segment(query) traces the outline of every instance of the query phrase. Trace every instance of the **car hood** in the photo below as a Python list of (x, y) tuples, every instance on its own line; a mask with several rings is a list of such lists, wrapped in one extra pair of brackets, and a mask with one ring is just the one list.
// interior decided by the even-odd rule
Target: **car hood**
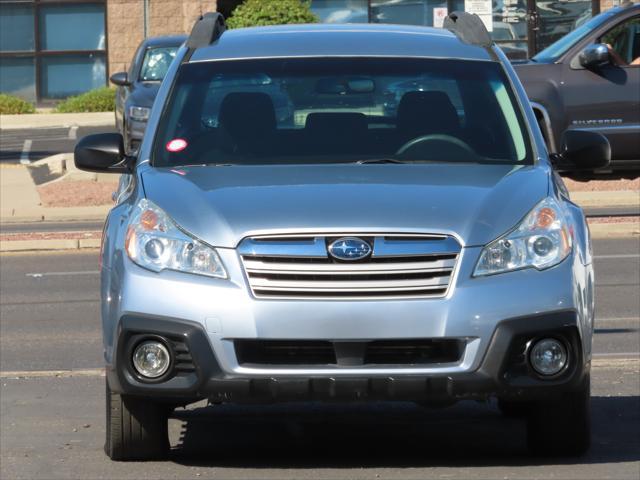
[(129, 104), (144, 107), (151, 108), (160, 88), (161, 82), (137, 82), (132, 90), (128, 100)]
[(540, 166), (471, 165), (467, 164), (373, 165), (344, 164), (317, 166), (205, 166), (166, 168), (146, 167), (141, 174), (146, 196), (170, 215), (182, 228), (213, 246), (233, 248), (246, 236), (271, 233), (318, 233), (413, 232), (453, 234), (466, 246), (486, 244), (514, 227), (548, 192), (548, 170)]

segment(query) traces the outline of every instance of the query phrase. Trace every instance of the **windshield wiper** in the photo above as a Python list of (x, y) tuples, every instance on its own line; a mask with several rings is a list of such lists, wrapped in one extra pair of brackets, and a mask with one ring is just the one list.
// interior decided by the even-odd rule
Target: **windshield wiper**
[(361, 164), (380, 164), (387, 163), (402, 164), (409, 163), (408, 161), (400, 160), (401, 159), (387, 158), (380, 158), (376, 159), (366, 159), (360, 160), (354, 163)]

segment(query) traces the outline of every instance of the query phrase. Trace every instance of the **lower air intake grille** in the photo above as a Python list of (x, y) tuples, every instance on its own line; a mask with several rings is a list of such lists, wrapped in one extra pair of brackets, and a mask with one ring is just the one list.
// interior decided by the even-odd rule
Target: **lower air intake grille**
[(352, 366), (397, 365), (406, 366), (436, 364), (448, 364), (460, 362), (464, 351), (465, 341), (457, 339), (412, 339), (410, 340), (394, 340), (359, 342), (342, 342), (295, 340), (235, 340), (234, 344), (238, 363), (240, 365), (320, 366)]
[(327, 341), (271, 341), (249, 340), (238, 340), (234, 342), (238, 364), (295, 365), (301, 364), (308, 365), (323, 365), (336, 364), (336, 358), (332, 343)]

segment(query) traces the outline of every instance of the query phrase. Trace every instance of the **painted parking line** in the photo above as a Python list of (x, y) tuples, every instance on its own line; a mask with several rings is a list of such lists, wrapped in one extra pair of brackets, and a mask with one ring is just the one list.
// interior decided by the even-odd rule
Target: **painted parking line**
[(32, 139), (28, 139), (24, 141), (24, 142), (20, 158), (20, 163), (23, 164), (30, 164), (29, 155), (31, 150), (32, 144)]
[(75, 140), (77, 139), (77, 136), (78, 126), (72, 126), (69, 130), (68, 135), (68, 139)]
[(597, 259), (623, 259), (636, 258), (640, 258), (640, 254), (612, 254), (608, 255), (595, 255), (594, 258)]
[(640, 322), (640, 317), (636, 316), (637, 317), (605, 317), (601, 318), (597, 317), (595, 321), (596, 325), (600, 323), (615, 323), (636, 322)]
[(623, 359), (640, 360), (640, 352), (604, 352), (602, 353), (595, 353), (591, 356), (595, 359)]
[(39, 378), (56, 377), (60, 378), (77, 377), (100, 377), (105, 376), (105, 368), (92, 368), (90, 369), (56, 370), (32, 370), (10, 371), (0, 371), (0, 378)]
[(25, 275), (26, 277), (39, 278), (53, 276), (68, 276), (91, 275), (96, 275), (101, 272), (97, 270), (92, 270), (90, 271), (81, 271), (59, 272), (42, 272), (26, 273)]

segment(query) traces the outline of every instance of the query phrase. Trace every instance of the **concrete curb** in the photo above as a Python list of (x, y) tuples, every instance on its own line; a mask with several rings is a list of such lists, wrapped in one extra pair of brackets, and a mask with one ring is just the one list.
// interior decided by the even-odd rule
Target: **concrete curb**
[(115, 123), (114, 112), (93, 112), (91, 113), (49, 113), (13, 115), (0, 115), (0, 130), (11, 130), (41, 128), (69, 128), (73, 126), (84, 127), (99, 127), (106, 126), (113, 127)]
[(618, 190), (614, 191), (584, 191), (570, 192), (571, 200), (583, 208), (596, 207), (621, 207), (628, 206), (632, 207), (640, 205), (640, 192), (633, 190)]
[(622, 222), (620, 223), (590, 223), (589, 226), (592, 238), (596, 239), (611, 238), (636, 237), (640, 239), (640, 222)]
[(52, 222), (87, 221), (104, 222), (107, 215), (113, 207), (113, 203), (109, 205), (81, 207), (44, 207), (40, 206), (34, 207), (29, 206), (22, 208), (3, 208), (0, 212), (0, 224), (17, 223), (36, 223), (45, 221)]
[(39, 239), (37, 240), (12, 240), (0, 242), (0, 252), (14, 252), (37, 251), (52, 251), (71, 250), (94, 249), (100, 248), (101, 239)]
[[(15, 211), (14, 216), (4, 215), (0, 215), (0, 224), (19, 223), (58, 222), (69, 222), (73, 221), (92, 222), (103, 222), (112, 206), (112, 205), (101, 207), (92, 207), (90, 208), (100, 209), (100, 213), (81, 213), (59, 211), (47, 212), (35, 215), (25, 215), (20, 213), (20, 211)], [(64, 207), (50, 207), (53, 209), (57, 208), (64, 209)]]

